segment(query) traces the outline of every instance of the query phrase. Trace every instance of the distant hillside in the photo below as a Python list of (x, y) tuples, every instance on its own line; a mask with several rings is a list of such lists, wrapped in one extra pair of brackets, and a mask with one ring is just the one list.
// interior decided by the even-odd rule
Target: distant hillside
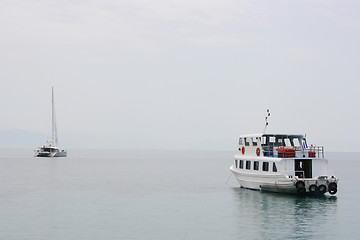
[(48, 138), (48, 136), (42, 133), (38, 132), (29, 131), (25, 130), (20, 130), (16, 129), (14, 130), (10, 130), (0, 131), (0, 148), (36, 148), (44, 144)]

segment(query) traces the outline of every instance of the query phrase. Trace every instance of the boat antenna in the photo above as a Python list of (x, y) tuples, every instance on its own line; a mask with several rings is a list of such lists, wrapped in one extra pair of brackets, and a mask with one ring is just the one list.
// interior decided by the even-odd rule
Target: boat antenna
[(268, 120), (269, 115), (270, 117), (270, 112), (268, 108), (267, 111), (267, 116), (265, 118), (265, 123), (264, 134), (265, 134), (267, 126), (269, 125)]

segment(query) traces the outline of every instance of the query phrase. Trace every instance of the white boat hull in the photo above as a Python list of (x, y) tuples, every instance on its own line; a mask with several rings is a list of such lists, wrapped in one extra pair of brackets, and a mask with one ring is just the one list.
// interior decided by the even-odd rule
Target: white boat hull
[(39, 151), (35, 152), (34, 156), (37, 157), (67, 157), (67, 151), (53, 152), (48, 152)]
[[(311, 191), (309, 186), (314, 185), (318, 186), (322, 185), (326, 186), (326, 191), (319, 194), (327, 192), (330, 183), (337, 183), (337, 179), (332, 179), (330, 180), (326, 178), (324, 179), (307, 179), (289, 178), (284, 175), (278, 174), (274, 174), (264, 175), (249, 173), (245, 173), (238, 171), (231, 166), (230, 169), (239, 183), (240, 187), (250, 189), (263, 191), (283, 193), (288, 193), (295, 194), (299, 193), (296, 184), (299, 180), (304, 183), (304, 192), (301, 192), (302, 194), (307, 193), (316, 193)], [(315, 192), (318, 194), (320, 192)]]
[(54, 155), (53, 157), (67, 157), (67, 152), (65, 151), (61, 152), (59, 152)]
[(256, 190), (287, 193), (296, 193), (297, 191), (293, 181), (286, 177), (279, 174), (262, 175), (250, 173), (243, 173), (234, 169), (231, 165), (230, 169), (239, 183), (241, 187)]

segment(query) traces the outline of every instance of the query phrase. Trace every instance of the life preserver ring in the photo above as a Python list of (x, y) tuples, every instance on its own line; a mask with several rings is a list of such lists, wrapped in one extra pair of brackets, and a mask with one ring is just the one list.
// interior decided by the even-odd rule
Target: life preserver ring
[(259, 156), (260, 156), (260, 148), (257, 148), (256, 151), (256, 155)]
[(316, 184), (313, 184), (309, 186), (309, 191), (313, 193), (318, 191), (318, 188)]
[(328, 190), (331, 195), (332, 193), (332, 195), (337, 193), (337, 184), (334, 182), (330, 183), (328, 186)]
[(322, 184), (318, 186), (318, 191), (321, 193), (325, 193), (327, 191), (327, 187), (323, 184)]
[(246, 153), (245, 152), (245, 147), (242, 147), (242, 154)]
[(300, 194), (305, 194), (306, 190), (305, 188), (305, 184), (304, 181), (297, 181), (295, 186), (296, 186), (297, 193)]
[(304, 181), (297, 181), (296, 183), (296, 187), (297, 189), (301, 188), (305, 188), (305, 184)]

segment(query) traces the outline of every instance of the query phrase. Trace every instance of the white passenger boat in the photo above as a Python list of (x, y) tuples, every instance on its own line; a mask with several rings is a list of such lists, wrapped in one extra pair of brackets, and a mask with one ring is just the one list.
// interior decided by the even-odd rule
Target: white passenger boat
[(65, 150), (60, 150), (58, 147), (58, 138), (57, 133), (56, 118), (55, 114), (54, 97), (54, 91), (52, 87), (52, 139), (47, 141), (47, 145), (40, 147), (36, 150), (35, 149), (34, 156), (37, 157), (67, 157), (67, 151)]
[(230, 169), (239, 183), (241, 187), (257, 190), (276, 192), (306, 194), (323, 194), (327, 192), (331, 194), (336, 194), (338, 180), (334, 175), (330, 175), (328, 171), (328, 161), (324, 157), (324, 147), (314, 146), (307, 146), (306, 138), (302, 135), (284, 134), (262, 134), (252, 134), (239, 136), (239, 151), (234, 157), (234, 162)]

